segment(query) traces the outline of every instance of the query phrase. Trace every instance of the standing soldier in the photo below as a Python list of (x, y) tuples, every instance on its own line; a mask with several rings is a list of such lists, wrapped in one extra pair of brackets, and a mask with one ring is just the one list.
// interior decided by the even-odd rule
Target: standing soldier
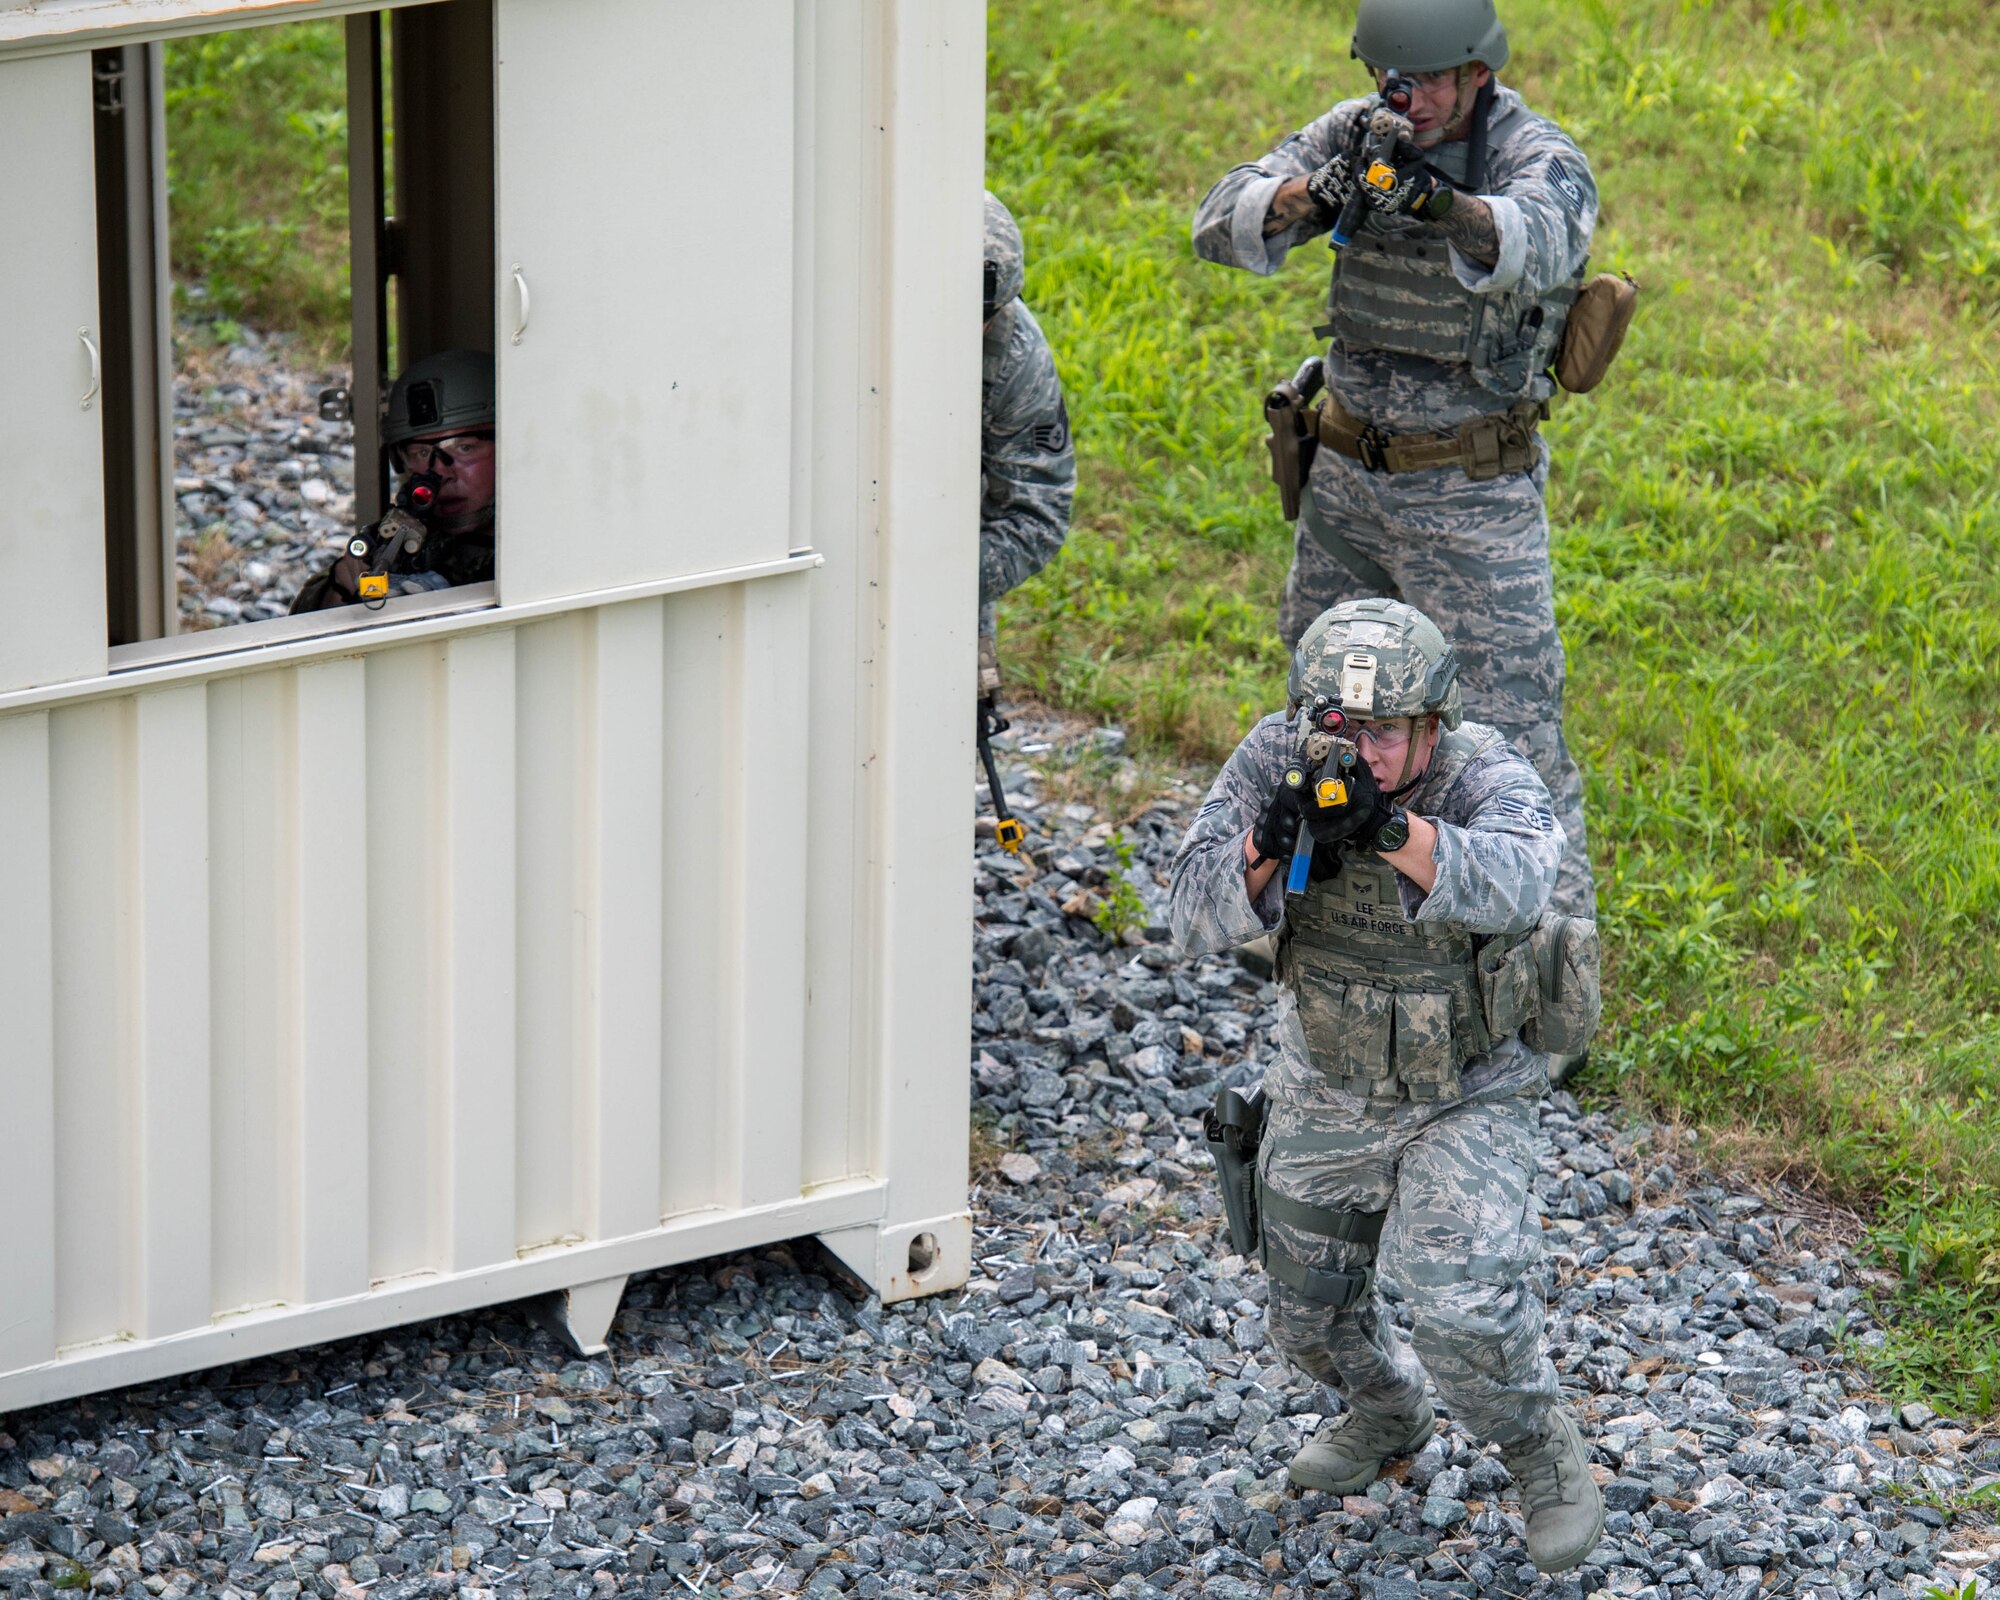
[[(1224, 1089), (1208, 1122), (1236, 1251), (1259, 1256), (1269, 1277), (1269, 1336), (1290, 1361), (1348, 1403), (1291, 1462), (1294, 1483), (1331, 1494), (1360, 1494), (1389, 1457), (1419, 1450), (1435, 1430), (1425, 1371), (1464, 1427), (1499, 1446), (1521, 1492), (1529, 1556), (1544, 1574), (1577, 1567), (1601, 1538), (1605, 1511), (1575, 1419), (1560, 1405), (1557, 1378), (1544, 1346), (1540, 1219), (1534, 1196), (1536, 1113), (1550, 1049), (1573, 1049), (1596, 1021), (1595, 923), (1544, 913), (1565, 838), (1539, 775), (1496, 729), (1461, 720), (1458, 653), (1423, 614), (1392, 600), (1336, 605), (1308, 627), (1291, 667), (1291, 713), (1261, 720), (1224, 765), (1171, 869), (1171, 918), (1176, 938), (1190, 954), (1223, 950), (1277, 931), (1282, 1050), (1250, 1097)], [(1390, 1321), (1375, 1283), (1379, 1269), (1401, 1287), (1414, 1332), (1407, 1342)]]
[(1329, 398), (1309, 424), (1318, 440), (1278, 623), (1289, 648), (1323, 609), (1345, 598), (1387, 594), (1420, 606), (1453, 638), (1463, 660), (1465, 705), (1504, 733), (1546, 781), (1569, 842), (1553, 904), (1576, 915), (1595, 916), (1579, 774), (1562, 735), (1563, 650), (1554, 619), (1544, 492), (1549, 454), (1536, 429), (1554, 389), (1548, 370), (1580, 287), (1599, 205), (1588, 163), (1562, 131), (1494, 80), (1510, 49), (1491, 0), (1361, 0), (1351, 52), (1374, 73), (1382, 98), (1343, 101), (1258, 161), (1232, 168), (1201, 201), (1192, 231), (1201, 258), (1274, 274), (1292, 249), (1344, 222), (1353, 233), (1333, 266), (1324, 373)]
[(989, 192), (984, 197), (983, 336), (980, 568), (980, 696), (988, 699), (999, 691), (994, 603), (1050, 561), (1065, 542), (1075, 486), (1075, 458), (1061, 386), (1050, 349), (1036, 319), (1019, 297), (1025, 281), (1022, 234), (1006, 206)]

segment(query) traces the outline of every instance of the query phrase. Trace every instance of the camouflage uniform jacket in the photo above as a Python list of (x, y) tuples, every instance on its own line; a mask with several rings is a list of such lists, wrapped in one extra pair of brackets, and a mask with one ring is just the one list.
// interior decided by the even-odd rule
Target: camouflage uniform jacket
[(983, 616), (989, 618), (993, 602), (1044, 566), (1060, 549), (1067, 535), (1076, 476), (1074, 451), (1060, 382), (1048, 343), (1031, 311), (1018, 299), (999, 309), (983, 337), (982, 426), (982, 474), (979, 593)]
[[(1556, 124), (1530, 111), (1516, 92), (1499, 87), (1493, 99), (1483, 197), (1492, 209), (1500, 243), (1500, 260), (1489, 269), (1452, 250), (1452, 270), (1468, 292), (1537, 297), (1571, 280), (1587, 260), (1598, 211), (1597, 187), (1584, 156)], [(1266, 275), (1277, 272), (1292, 249), (1328, 231), (1327, 224), (1311, 216), (1267, 238), (1261, 232), (1275, 194), (1284, 180), (1309, 174), (1349, 147), (1370, 98), (1342, 102), (1257, 161), (1234, 167), (1215, 184), (1198, 207), (1191, 233), (1200, 258)], [(1468, 418), (1502, 409), (1506, 401), (1473, 379), (1469, 369), (1410, 355), (1335, 351), (1328, 361), (1328, 384), (1348, 411), (1393, 432), (1449, 430)], [(1468, 146), (1460, 139), (1430, 149), (1431, 163), (1454, 178), (1463, 177)], [(1523, 398), (1546, 399), (1553, 389), (1547, 377), (1536, 374)]]
[[(432, 533), (414, 556), (398, 551), (389, 566), (391, 596), (409, 595), (494, 580), (495, 574), (495, 526), (490, 520), (482, 526), (460, 534)], [(356, 596), (341, 589), (335, 575), (347, 576), (342, 558), (305, 581), (289, 608), (292, 614), (353, 604)], [(360, 531), (372, 541), (380, 524), (371, 524)]]
[[(1427, 896), (1407, 877), (1396, 876), (1405, 914), (1414, 920), (1485, 935), (1521, 932), (1537, 924), (1555, 883), (1566, 840), (1544, 785), (1532, 766), (1503, 740), (1472, 758), (1438, 793), (1427, 777), (1401, 800), (1408, 811), (1437, 825), (1437, 882)], [(1192, 956), (1232, 948), (1277, 930), (1286, 909), (1282, 866), (1253, 903), (1246, 891), (1243, 844), (1277, 786), (1293, 751), (1294, 726), (1284, 715), (1262, 718), (1230, 757), (1198, 812), (1171, 869), (1170, 917), (1175, 939)], [(1293, 998), (1288, 991), (1281, 997), (1281, 1057), (1272, 1089), (1275, 1098), (1325, 1096), (1326, 1076), (1312, 1064)], [(1512, 1037), (1466, 1065), (1461, 1082), (1465, 1095), (1524, 1087), (1544, 1070), (1543, 1058)], [(1468, 721), (1447, 738), (1477, 738), (1488, 730)]]

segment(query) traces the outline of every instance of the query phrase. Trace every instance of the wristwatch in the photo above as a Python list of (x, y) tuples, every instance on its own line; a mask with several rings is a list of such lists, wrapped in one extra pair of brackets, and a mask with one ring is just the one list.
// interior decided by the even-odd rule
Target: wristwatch
[(1379, 853), (1389, 853), (1400, 849), (1407, 843), (1410, 831), (1408, 814), (1404, 808), (1399, 805), (1392, 807), (1389, 819), (1377, 830), (1372, 847)]

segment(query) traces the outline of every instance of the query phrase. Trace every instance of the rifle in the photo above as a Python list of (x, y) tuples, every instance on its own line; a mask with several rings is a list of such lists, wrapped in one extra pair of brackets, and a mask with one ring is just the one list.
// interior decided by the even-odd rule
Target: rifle
[[(1346, 775), (1353, 771), (1359, 759), (1358, 745), (1344, 735), (1348, 720), (1338, 700), (1323, 696), (1299, 712), (1295, 753), (1281, 780), (1288, 788), (1309, 793), (1318, 808), (1325, 809), (1347, 805), (1349, 798)], [(1315, 842), (1309, 828), (1302, 826), (1287, 876), (1287, 895), (1302, 894), (1308, 886)]]
[(1010, 723), (1000, 712), (992, 695), (983, 695), (977, 704), (977, 741), (979, 754), (986, 773), (996, 821), (996, 840), (1010, 854), (1019, 855), (1025, 838), (1025, 827), (1009, 810), (991, 746), (991, 737), (1009, 729)]
[(978, 751), (986, 773), (996, 821), (996, 839), (1009, 854), (1019, 855), (1025, 838), (1025, 826), (1009, 812), (991, 745), (993, 736), (1008, 730), (1010, 724), (998, 708), (997, 698), (1001, 684), (997, 658), (997, 643), (993, 635), (981, 631), (979, 642), (978, 700), (976, 718), (976, 735)]
[(430, 533), (425, 519), (434, 506), (443, 479), (429, 471), (407, 473), (389, 511), (375, 526), (373, 539), (360, 532), (349, 542), (347, 554), (362, 566), (356, 585), (358, 600), (380, 604), (388, 598), (390, 569), (398, 555), (416, 555)]
[(1393, 70), (1387, 73), (1368, 118), (1361, 156), (1351, 174), (1354, 185), (1331, 231), (1331, 248), (1345, 248), (1362, 221), (1366, 204), (1362, 184), (1387, 192), (1398, 182), (1393, 157), (1399, 141), (1414, 137), (1408, 114), (1416, 88), (1415, 81)]

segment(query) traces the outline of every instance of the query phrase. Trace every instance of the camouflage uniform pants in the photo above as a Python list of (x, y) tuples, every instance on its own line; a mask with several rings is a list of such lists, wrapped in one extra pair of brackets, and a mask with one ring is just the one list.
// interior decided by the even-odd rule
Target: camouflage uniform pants
[[(1542, 1435), (1548, 1410), (1558, 1399), (1557, 1375), (1544, 1349), (1546, 1306), (1533, 1274), (1542, 1250), (1539, 1215), (1532, 1201), (1536, 1095), (1529, 1093), (1442, 1106), (1402, 1101), (1386, 1114), (1294, 1102), (1272, 1108), (1260, 1160), (1265, 1183), (1290, 1197), (1327, 1209), (1388, 1212), (1375, 1267), (1395, 1282), (1411, 1316), (1410, 1342), (1389, 1320), (1376, 1282), (1358, 1304), (1339, 1311), (1270, 1279), (1268, 1330), (1276, 1347), (1307, 1375), (1334, 1388), (1355, 1410), (1370, 1414), (1407, 1410), (1422, 1393), (1426, 1371), (1454, 1416), (1478, 1437), (1505, 1445)], [(1369, 1249), (1267, 1221), (1270, 1245), (1311, 1268), (1343, 1271), (1369, 1263)]]
[(1458, 467), (1399, 474), (1372, 473), (1328, 449), (1319, 451), (1309, 485), (1320, 518), (1352, 550), (1349, 559), (1330, 552), (1301, 521), (1278, 620), (1288, 651), (1323, 610), (1344, 600), (1387, 595), (1426, 613), (1459, 649), (1465, 714), (1499, 728), (1536, 769), (1548, 787), (1568, 841), (1551, 908), (1594, 918), (1595, 900), (1585, 833), (1581, 776), (1562, 735), (1564, 652), (1554, 617), (1546, 508), (1547, 447), (1536, 470), (1474, 484)]

